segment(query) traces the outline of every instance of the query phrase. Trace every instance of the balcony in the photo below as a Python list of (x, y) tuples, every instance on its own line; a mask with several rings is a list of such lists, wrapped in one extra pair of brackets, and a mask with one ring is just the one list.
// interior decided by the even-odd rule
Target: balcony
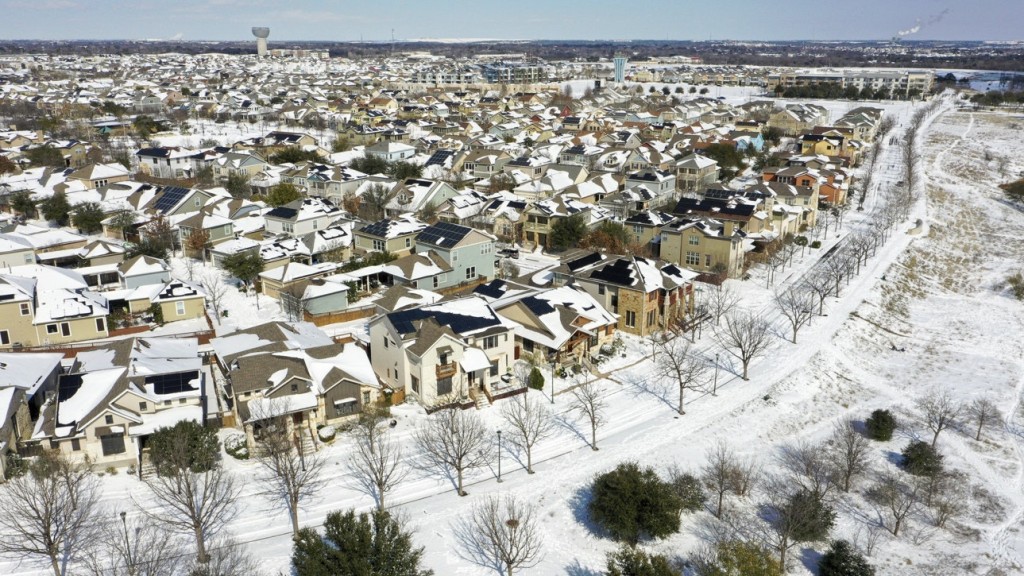
[(456, 363), (452, 362), (447, 364), (441, 364), (436, 366), (436, 378), (441, 379), (445, 378), (452, 377), (457, 373), (457, 367)]

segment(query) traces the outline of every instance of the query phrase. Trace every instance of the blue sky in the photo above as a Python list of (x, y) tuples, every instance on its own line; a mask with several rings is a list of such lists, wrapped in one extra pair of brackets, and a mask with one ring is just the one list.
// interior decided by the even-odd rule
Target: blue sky
[(270, 26), (270, 41), (303, 40), (388, 40), (394, 30), (395, 39), (448, 38), (542, 39), (663, 39), (686, 40), (887, 39), (899, 32), (921, 28), (908, 39), (970, 40), (1024, 40), (1024, 0), (703, 0), (493, 0), (29, 0), (0, 0), (4, 23), (0, 32), (3, 39), (137, 39), (238, 40), (250, 38), (250, 26)]

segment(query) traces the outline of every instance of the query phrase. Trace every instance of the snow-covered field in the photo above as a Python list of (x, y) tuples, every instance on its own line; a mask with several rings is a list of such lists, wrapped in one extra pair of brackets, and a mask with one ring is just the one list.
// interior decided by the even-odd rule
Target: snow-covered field
[[(839, 418), (862, 420), (875, 408), (894, 408), (904, 425), (889, 444), (872, 443), (872, 475), (895, 469), (894, 458), (910, 438), (928, 434), (913, 406), (914, 399), (933, 389), (946, 389), (965, 402), (983, 395), (996, 400), (1006, 420), (978, 443), (967, 426), (943, 432), (937, 443), (949, 468), (965, 471), (970, 479), (968, 510), (944, 529), (932, 529), (927, 510), (916, 511), (899, 539), (882, 530), (870, 561), (884, 574), (1015, 574), (1024, 571), (1024, 421), (1020, 401), (1024, 380), (1024, 306), (1004, 289), (1006, 275), (1021, 269), (1024, 253), (1024, 213), (1005, 202), (995, 186), (1024, 171), (1024, 147), (1016, 121), (1008, 116), (947, 111), (932, 124), (919, 151), (928, 190), (887, 244), (845, 288), (841, 298), (828, 298), (825, 315), (801, 331), (798, 346), (779, 339), (766, 356), (753, 363), (749, 381), (740, 380), (723, 359), (716, 396), (689, 392), (686, 416), (675, 414), (673, 390), (653, 376), (648, 343), (626, 336), (626, 355), (601, 365), (608, 402), (607, 423), (599, 430), (599, 452), (589, 449), (586, 426), (570, 412), (566, 382), (559, 381), (554, 409), (566, 424), (534, 450), (535, 475), (527, 475), (514, 452), (503, 454), (503, 483), (498, 484), (491, 469), (469, 475), (467, 497), (456, 496), (451, 482), (416, 472), (388, 496), (426, 550), (426, 564), (438, 574), (494, 575), (462, 558), (451, 525), (484, 495), (511, 492), (537, 505), (545, 549), (543, 561), (525, 574), (598, 575), (615, 543), (592, 532), (583, 521), (586, 489), (593, 477), (628, 459), (663, 470), (672, 465), (696, 472), (705, 461), (705, 450), (720, 439), (773, 472), (779, 468), (773, 458), (784, 444), (824, 439)], [(228, 528), (272, 574), (288, 572), (291, 545), (287, 514), (257, 493), (257, 465), (224, 457), (246, 486), (239, 514)], [(329, 511), (352, 507), (369, 510), (373, 502), (348, 475), (349, 440), (342, 434), (323, 451), (331, 483), (300, 514), (302, 524), (317, 526)], [(835, 536), (863, 542), (881, 515), (863, 496), (870, 481), (863, 481), (838, 501)], [(144, 484), (123, 474), (103, 479), (112, 522), (117, 512), (151, 504)], [(646, 547), (671, 555), (684, 555), (702, 544), (697, 527), (711, 517), (705, 511), (685, 517), (681, 533)], [(225, 305), (231, 312), (225, 322), (244, 326), (280, 316), (280, 310), (264, 297), (259, 315), (236, 290)], [(426, 417), (420, 409), (404, 406), (395, 409), (396, 435), (409, 458), (415, 457), (411, 431)], [(750, 280), (736, 284), (748, 309), (770, 309), (770, 293), (757, 270)], [(791, 573), (810, 574), (824, 543), (795, 549)], [(0, 562), (0, 574), (30, 575), (47, 573), (33, 565)], [(779, 280), (792, 282), (815, 260), (810, 252)], [(495, 430), (502, 424), (497, 406), (478, 412)], [(757, 500), (732, 498), (729, 506), (751, 510)], [(706, 329), (697, 346), (713, 351), (713, 337)], [(925, 232), (910, 233), (917, 217), (926, 219)], [(905, 104), (892, 110), (905, 119), (913, 109)], [(858, 226), (860, 216), (851, 212), (847, 225)]]

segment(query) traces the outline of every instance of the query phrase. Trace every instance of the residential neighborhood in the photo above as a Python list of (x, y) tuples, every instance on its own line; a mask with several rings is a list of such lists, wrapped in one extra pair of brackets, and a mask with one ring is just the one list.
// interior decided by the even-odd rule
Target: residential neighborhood
[[(60, 478), (81, 521), (45, 546), (29, 545), (33, 528), (0, 518), (0, 574), (144, 574), (349, 574), (311, 559), (329, 549), (351, 554), (334, 522), (395, 523), (417, 568), (371, 574), (487, 574), (830, 575), (825, 558), (849, 553), (875, 574), (1011, 574), (1024, 566), (1021, 536), (1020, 337), (1020, 198), (1013, 195), (1024, 168), (1012, 101), (990, 107), (925, 63), (909, 68), (805, 68), (705, 63), (684, 53), (632, 60), (621, 46), (605, 57), (546, 59), (529, 52), (455, 57), (425, 49), (367, 53), (275, 47), (269, 28), (254, 27), (252, 50), (242, 53), (0, 53), (0, 507), (11, 519), (32, 515), (28, 491)], [(668, 524), (618, 531), (623, 509), (598, 511), (607, 486), (674, 505)], [(985, 561), (936, 571), (934, 555), (965, 545)], [(741, 552), (763, 563), (764, 572), (724, 571)], [(808, 511), (817, 524), (784, 529), (778, 518)], [(913, 469), (908, 444), (942, 472)], [(629, 572), (629, 556), (665, 571)], [(499, 550), (501, 537), (514, 539), (521, 552)], [(199, 493), (219, 511), (196, 509)]]

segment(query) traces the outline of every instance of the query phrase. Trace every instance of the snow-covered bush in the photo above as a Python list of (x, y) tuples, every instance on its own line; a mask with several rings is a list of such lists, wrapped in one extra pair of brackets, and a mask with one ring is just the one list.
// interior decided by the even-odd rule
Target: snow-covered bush
[(245, 436), (240, 434), (236, 434), (228, 437), (223, 441), (224, 450), (233, 457), (239, 460), (247, 460), (250, 456)]
[(318, 436), (322, 442), (330, 442), (334, 439), (336, 434), (336, 430), (333, 426), (327, 425), (318, 428)]

